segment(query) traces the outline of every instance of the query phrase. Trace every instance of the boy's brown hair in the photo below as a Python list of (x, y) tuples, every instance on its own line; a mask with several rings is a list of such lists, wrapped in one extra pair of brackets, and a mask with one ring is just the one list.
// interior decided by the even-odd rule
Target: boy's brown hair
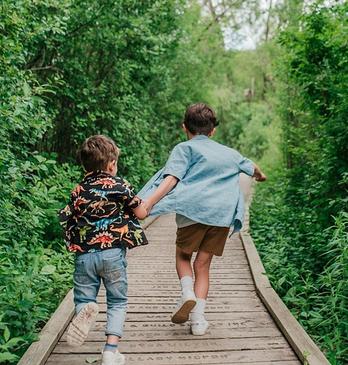
[(103, 135), (95, 135), (86, 139), (81, 146), (78, 152), (78, 158), (80, 162), (83, 166), (86, 171), (89, 172), (101, 170), (106, 170), (108, 163), (114, 160), (118, 161), (119, 150), (114, 141), (110, 138)]
[(183, 123), (190, 133), (195, 134), (193, 135), (200, 134), (208, 135), (218, 124), (215, 113), (212, 108), (207, 105), (203, 103), (197, 103), (189, 106), (186, 110)]

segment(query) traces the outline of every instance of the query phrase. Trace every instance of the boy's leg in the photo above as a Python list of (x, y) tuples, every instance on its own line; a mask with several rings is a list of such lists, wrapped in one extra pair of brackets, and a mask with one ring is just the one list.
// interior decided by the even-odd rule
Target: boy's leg
[(181, 284), (182, 294), (178, 304), (173, 314), (171, 319), (173, 323), (182, 323), (186, 322), (189, 318), (189, 314), (192, 309), (196, 304), (196, 300), (193, 289), (193, 274), (191, 264), (192, 253), (188, 253), (178, 247), (176, 249), (176, 267), (179, 279)]
[(210, 265), (214, 254), (208, 252), (202, 251), (198, 251), (197, 255), (194, 262), (195, 282), (194, 290), (197, 298), (197, 302), (191, 313), (191, 330), (194, 335), (204, 335), (209, 327), (208, 323), (205, 319), (204, 315), (207, 295), (209, 290), (209, 275)]
[(104, 285), (106, 289), (107, 303), (107, 312), (106, 343), (103, 350), (103, 358), (102, 365), (121, 365), (125, 363), (125, 359), (123, 355), (119, 353), (118, 348), (119, 341), (123, 334), (123, 328), (125, 320), (128, 300), (127, 295), (127, 274), (126, 269), (127, 265), (125, 256), (127, 252), (122, 248), (109, 249), (103, 253), (103, 273), (102, 273)]
[(176, 247), (176, 268), (179, 279), (183, 279), (182, 278), (187, 276), (192, 278), (193, 277), (193, 273), (192, 269), (191, 264), (192, 253), (187, 253), (182, 249), (178, 247)]
[(211, 262), (214, 254), (208, 252), (202, 251), (198, 251), (197, 255), (194, 262), (195, 281), (194, 288), (195, 293), (197, 298), (206, 299), (208, 294), (209, 288), (209, 273)]
[(96, 318), (98, 313), (98, 307), (96, 303), (96, 299), (100, 284), (100, 278), (95, 269), (95, 261), (96, 257), (95, 254), (85, 254), (76, 257), (75, 261), (74, 282), (74, 299), (76, 315), (69, 327), (67, 333), (67, 341), (69, 345), (74, 346), (82, 345), (88, 335), (88, 333)]

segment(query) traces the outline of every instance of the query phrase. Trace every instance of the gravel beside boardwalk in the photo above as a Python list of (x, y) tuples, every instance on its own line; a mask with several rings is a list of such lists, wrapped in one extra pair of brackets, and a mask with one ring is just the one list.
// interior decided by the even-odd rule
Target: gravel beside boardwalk
[[(129, 252), (128, 261), (129, 293), (129, 306), (127, 320), (125, 327), (125, 335), (120, 344), (120, 351), (126, 355), (128, 365), (155, 365), (222, 364), (293, 365), (300, 364), (298, 359), (257, 295), (242, 243), (238, 235), (233, 235), (228, 241), (222, 258), (214, 258), (211, 275), (211, 286), (206, 315), (211, 325), (206, 336), (198, 337), (190, 335), (189, 324), (175, 325), (170, 322), (170, 317), (180, 293), (180, 285), (176, 276), (174, 259), (176, 227), (173, 214), (157, 219), (147, 230), (147, 235), (150, 241), (149, 245)], [(101, 312), (95, 325), (84, 345), (76, 350), (67, 346), (65, 332), (47, 360), (46, 365), (79, 365), (91, 363), (99, 364), (104, 340), (104, 331), (106, 316), (105, 292), (102, 288), (98, 297)]]

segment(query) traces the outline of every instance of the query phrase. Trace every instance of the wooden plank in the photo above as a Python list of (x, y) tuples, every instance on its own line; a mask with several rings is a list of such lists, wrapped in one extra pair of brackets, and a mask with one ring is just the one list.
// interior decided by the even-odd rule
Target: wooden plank
[[(222, 312), (220, 313), (233, 312), (262, 312), (266, 311), (264, 305), (258, 300), (253, 300), (249, 299), (243, 303), (238, 303), (210, 305), (206, 307), (205, 313), (215, 313)], [(126, 312), (130, 315), (133, 313), (172, 313), (176, 306), (175, 302), (172, 304), (142, 304), (138, 303), (134, 304), (129, 304)], [(104, 303), (99, 303), (99, 309), (100, 313), (105, 313), (107, 309), (107, 305)]]
[[(161, 290), (153, 290), (150, 288), (143, 288), (145, 289), (140, 288), (134, 289), (131, 287), (128, 291), (128, 297), (157, 297), (161, 298), (166, 297), (178, 299), (180, 296), (180, 292), (179, 288), (173, 290), (169, 292), (165, 290), (159, 291)], [(251, 293), (254, 294), (256, 293), (254, 286), (239, 286), (233, 290), (210, 290), (210, 298), (219, 298), (221, 297), (232, 296), (249, 297)]]
[(241, 235), (241, 239), (244, 245), (245, 251), (249, 264), (256, 287), (270, 288), (271, 286), (266, 274), (264, 267), (254, 244), (250, 235), (242, 231)]
[[(242, 315), (234, 313), (234, 315), (227, 319), (216, 319), (210, 323), (209, 329), (229, 329), (233, 330), (240, 329), (260, 330), (261, 331), (265, 328), (273, 328), (277, 329), (279, 334), (280, 332), (277, 326), (269, 315), (264, 316), (257, 313), (250, 313), (246, 316), (245, 314)], [(181, 330), (188, 331), (190, 330), (190, 326), (188, 322), (180, 325), (174, 324), (168, 320), (160, 321), (126, 321), (124, 329), (126, 331), (130, 331), (139, 330), (140, 335), (144, 331), (156, 331)], [(106, 324), (106, 316), (104, 316), (103, 320), (95, 323), (92, 328), (92, 331), (104, 331)]]
[[(218, 279), (223, 280), (227, 279), (231, 279), (252, 278), (251, 273), (249, 269), (236, 269), (234, 270), (232, 269), (228, 272), (223, 273), (214, 271), (210, 275), (210, 279), (214, 281)], [(179, 282), (176, 272), (169, 271), (165, 272), (158, 272), (158, 271), (151, 274), (151, 277), (157, 280), (158, 279), (168, 281), (170, 280), (175, 282), (175, 281)], [(135, 272), (131, 269), (131, 274), (127, 280), (140, 280), (144, 278), (144, 272)]]
[[(194, 340), (178, 341), (174, 340), (156, 341), (138, 342), (134, 341), (130, 342), (125, 341), (121, 341), (119, 345), (120, 351), (125, 354), (148, 353), (152, 354), (157, 353), (176, 352), (181, 353), (192, 352), (193, 348), (195, 352), (212, 351), (210, 352), (219, 351), (253, 350), (272, 349), (281, 349), (288, 348), (288, 344), (282, 335), (281, 337), (263, 338), (248, 338), (247, 340), (238, 338), (234, 338), (232, 342), (230, 339), (208, 339), (202, 338), (198, 341)], [(98, 342), (91, 342), (87, 341), (79, 347), (71, 347), (65, 342), (58, 342), (52, 353), (62, 353), (66, 354), (73, 353), (96, 353), (102, 349), (106, 340)]]
[[(144, 273), (142, 274), (148, 273), (152, 274), (153, 273), (174, 273), (173, 268), (175, 269), (174, 264), (172, 269), (167, 267), (169, 266), (165, 265), (161, 265), (164, 266), (159, 269), (156, 262), (156, 266), (154, 266), (142, 265), (141, 264), (141, 262), (136, 263), (128, 259), (128, 271), (134, 273)], [(214, 269), (215, 272), (224, 273), (230, 273), (231, 268), (232, 269), (249, 269), (248, 261), (246, 259), (245, 262), (228, 263), (228, 267), (225, 266), (220, 268), (217, 270)], [(140, 265), (140, 267), (137, 265)]]
[[(205, 352), (174, 353), (170, 352), (158, 354), (146, 354), (142, 353), (136, 354), (128, 354), (126, 360), (128, 365), (137, 365), (141, 364), (150, 365), (198, 365), (207, 364), (211, 365), (220, 364), (246, 364), (260, 361), (268, 365), (273, 365), (273, 361), (296, 361), (297, 359), (291, 350), (287, 349), (270, 349), (268, 350), (253, 350), (231, 351)], [(86, 354), (73, 354), (69, 353), (64, 355), (58, 354), (53, 354), (46, 365), (86, 365), (86, 359), (90, 356)], [(101, 358), (100, 351), (95, 352), (96, 358)]]
[[(239, 311), (223, 313), (224, 312), (209, 313), (205, 314), (208, 321), (212, 321), (219, 320), (217, 321), (239, 318), (254, 318), (255, 316), (261, 319), (267, 319), (272, 324), (273, 320), (269, 313), (265, 309), (260, 311), (248, 312)], [(127, 317), (127, 321), (132, 322), (161, 322), (170, 320), (171, 313), (133, 313)], [(97, 317), (97, 321), (105, 321), (106, 318), (105, 313), (99, 313)]]
[[(262, 304), (261, 300), (254, 294), (244, 297), (237, 297), (231, 296), (233, 297), (209, 298), (207, 301), (207, 306), (209, 307), (212, 305), (228, 305), (232, 303), (237, 304), (243, 304), (250, 301), (254, 301), (258, 304)], [(129, 304), (153, 304), (158, 305), (158, 304), (162, 305), (167, 304), (171, 305), (177, 302), (176, 300), (170, 297), (139, 297), (131, 296), (127, 298)], [(106, 303), (106, 299), (105, 296), (98, 296), (98, 303)], [(251, 292), (246, 292), (249, 293)]]
[(39, 335), (39, 340), (32, 343), (18, 363), (17, 365), (40, 365), (44, 364), (68, 324), (74, 315), (73, 295), (72, 290), (70, 290), (42, 330)]
[[(171, 278), (166, 277), (142, 278), (135, 278), (131, 274), (128, 279), (128, 286), (139, 285), (152, 285), (159, 282), (159, 278), (161, 283), (165, 285), (171, 284), (171, 286), (175, 285), (181, 285), (178, 279), (173, 277)], [(240, 284), (245, 284), (252, 285), (254, 280), (250, 277), (245, 277), (243, 278), (228, 278), (216, 279), (214, 278), (210, 279), (210, 284), (212, 287), (216, 285), (226, 285), (233, 284), (231, 285)]]
[[(275, 327), (270, 328), (266, 327), (260, 328), (235, 328), (232, 332), (230, 328), (210, 328), (204, 337), (196, 337), (191, 335), (189, 327), (181, 327), (177, 328), (167, 328), (166, 330), (156, 331), (146, 331), (137, 329), (135, 330), (125, 330), (122, 342), (127, 341), (141, 341), (139, 342), (166, 340), (186, 340), (199, 341), (205, 337), (211, 339), (231, 339), (242, 338), (246, 340), (250, 338), (274, 337), (281, 336), (281, 332)], [(88, 337), (88, 342), (98, 342), (105, 341), (105, 337), (104, 326), (100, 326), (102, 327), (100, 331), (91, 331)], [(59, 340), (62, 342), (66, 342), (66, 334)]]
[[(132, 285), (129, 290), (129, 295), (136, 295), (140, 290), (147, 291), (168, 293), (176, 288), (170, 285), (160, 284), (156, 284), (152, 285)], [(251, 291), (255, 290), (254, 284), (228, 284), (224, 285), (213, 285), (211, 292), (215, 294), (216, 292), (220, 292), (241, 291)], [(179, 288), (175, 289), (180, 293), (179, 292)], [(177, 297), (180, 295), (176, 295)]]
[[(153, 263), (154, 259), (154, 257), (159, 257), (160, 263), (174, 263), (175, 265), (175, 259), (174, 255), (170, 255), (170, 253), (158, 255), (155, 253), (152, 255), (141, 255), (141, 262), (149, 262)], [(213, 262), (214, 264), (223, 262), (235, 261), (240, 258), (242, 259), (246, 257), (244, 251), (239, 250), (235, 250), (230, 256), (221, 258), (217, 257), (213, 257)], [(145, 247), (140, 249), (145, 250)]]

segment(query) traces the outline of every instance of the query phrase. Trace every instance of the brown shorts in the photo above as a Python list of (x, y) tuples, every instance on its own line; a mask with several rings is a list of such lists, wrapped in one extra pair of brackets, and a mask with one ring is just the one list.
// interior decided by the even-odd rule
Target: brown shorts
[(226, 241), (229, 231), (229, 227), (223, 227), (211, 226), (199, 223), (177, 229), (177, 236), (176, 245), (180, 248), (185, 252), (190, 254), (199, 250), (207, 252), (213, 254), (217, 256), (221, 256), (223, 252)]

